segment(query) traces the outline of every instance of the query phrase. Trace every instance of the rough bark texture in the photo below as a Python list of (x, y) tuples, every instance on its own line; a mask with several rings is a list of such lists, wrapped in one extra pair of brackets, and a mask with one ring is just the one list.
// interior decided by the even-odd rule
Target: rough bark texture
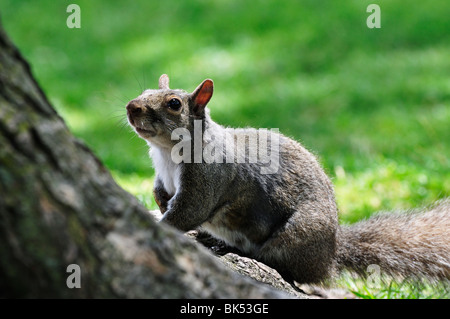
[(297, 286), (293, 286), (284, 280), (282, 276), (274, 269), (260, 262), (248, 257), (242, 255), (242, 253), (234, 248), (228, 246), (221, 241), (216, 239), (205, 233), (196, 231), (192, 231), (187, 234), (190, 238), (191, 237), (212, 251), (226, 266), (234, 271), (280, 290), (289, 293), (292, 297), (303, 298), (307, 297)]
[[(32, 76), (28, 65), (0, 27), (0, 297), (82, 297), (205, 298), (268, 298), (289, 297), (289, 295), (230, 271), (206, 250), (187, 237), (161, 224), (157, 224), (145, 208), (132, 196), (118, 186), (101, 163), (82, 142), (73, 137), (63, 121), (51, 106)], [(81, 288), (69, 289), (65, 282), (70, 273), (65, 270), (69, 264), (78, 264), (81, 270)]]

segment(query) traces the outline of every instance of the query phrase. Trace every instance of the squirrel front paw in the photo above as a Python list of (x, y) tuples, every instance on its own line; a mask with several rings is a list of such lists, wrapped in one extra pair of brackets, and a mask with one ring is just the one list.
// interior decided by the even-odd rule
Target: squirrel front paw
[(172, 196), (170, 196), (165, 190), (156, 188), (153, 190), (153, 194), (156, 202), (160, 210), (161, 214), (163, 214), (167, 211), (168, 207), (168, 203)]

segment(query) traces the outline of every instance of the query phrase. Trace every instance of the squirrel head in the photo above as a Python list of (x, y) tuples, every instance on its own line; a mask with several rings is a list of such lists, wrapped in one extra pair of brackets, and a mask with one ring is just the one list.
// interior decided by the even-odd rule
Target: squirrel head
[(136, 98), (130, 101), (126, 106), (128, 122), (134, 129), (139, 136), (149, 142), (164, 147), (172, 146), (171, 134), (174, 129), (179, 128), (193, 129), (193, 123), (194, 119), (202, 119), (209, 116), (206, 107), (213, 94), (213, 81), (209, 79), (204, 80), (191, 94), (183, 90), (173, 90), (169, 88), (169, 78), (166, 74), (162, 74), (159, 80), (159, 89), (148, 89)]

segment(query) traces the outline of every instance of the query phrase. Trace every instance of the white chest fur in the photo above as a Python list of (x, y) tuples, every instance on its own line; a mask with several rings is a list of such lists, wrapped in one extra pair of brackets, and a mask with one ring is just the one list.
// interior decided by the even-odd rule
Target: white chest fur
[(155, 167), (156, 172), (163, 183), (165, 189), (169, 195), (175, 195), (180, 185), (180, 169), (179, 164), (176, 164), (172, 161), (170, 151), (169, 151), (150, 145), (150, 155), (153, 161), (154, 169)]

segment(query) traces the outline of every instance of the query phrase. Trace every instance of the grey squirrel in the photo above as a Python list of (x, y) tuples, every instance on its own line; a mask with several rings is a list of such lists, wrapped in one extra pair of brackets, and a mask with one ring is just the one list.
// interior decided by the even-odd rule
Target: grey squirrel
[(382, 273), (405, 277), (450, 278), (450, 201), (446, 198), (432, 207), (426, 212), (382, 214), (349, 226), (340, 226), (332, 183), (314, 156), (297, 142), (276, 132), (266, 130), (226, 128), (212, 121), (206, 106), (213, 95), (213, 80), (204, 80), (192, 93), (169, 89), (169, 77), (163, 73), (159, 80), (159, 89), (147, 90), (126, 105), (128, 121), (140, 137), (147, 141), (155, 169), (154, 197), (163, 215), (161, 221), (184, 231), (200, 228), (250, 256), (276, 269), (288, 281), (302, 283), (319, 283), (345, 267), (362, 274), (371, 263), (378, 265)]

